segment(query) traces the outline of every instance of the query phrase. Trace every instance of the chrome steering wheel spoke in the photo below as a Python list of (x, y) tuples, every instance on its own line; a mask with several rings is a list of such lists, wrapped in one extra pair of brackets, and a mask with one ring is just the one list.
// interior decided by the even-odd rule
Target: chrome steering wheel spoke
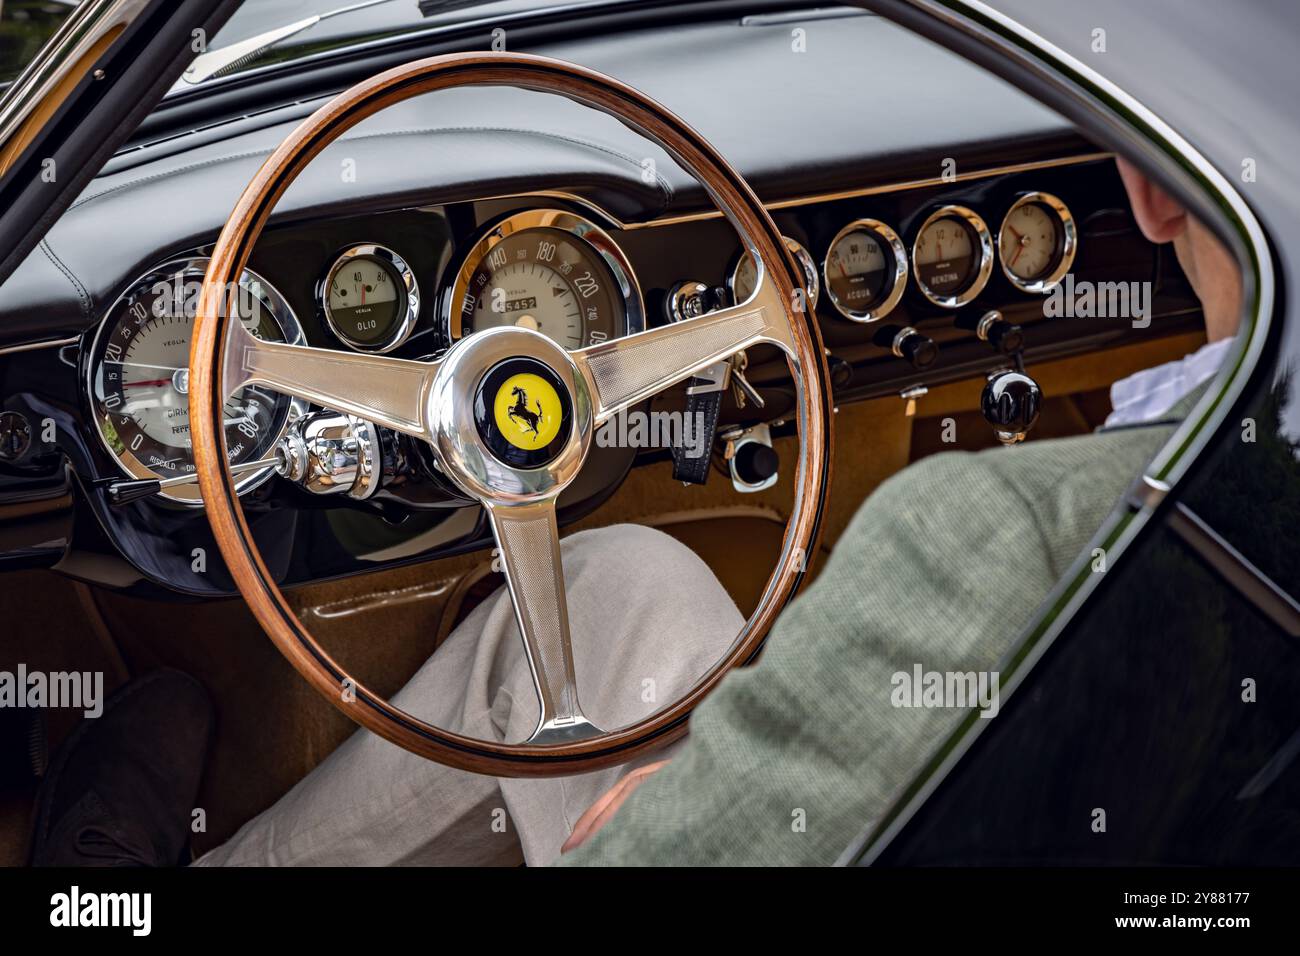
[(265, 341), (255, 337), (239, 322), (231, 322), (225, 348), (224, 399), (246, 385), (256, 384), (344, 413), (355, 415), (371, 422), (426, 441), (433, 440), (428, 411), (428, 398), (439, 362), (421, 362), (378, 355), (347, 352)]
[(541, 710), (538, 725), (527, 742), (531, 744), (561, 743), (598, 736), (603, 732), (586, 718), (579, 703), (556, 516), (555, 495), (523, 504), (505, 504), (483, 501), (500, 551), (504, 572)]
[(795, 362), (795, 348), (786, 310), (774, 283), (761, 271), (756, 290), (746, 302), (687, 320), (572, 352), (573, 357), (590, 385), (598, 424), (639, 402), (754, 344), (769, 343), (779, 346)]

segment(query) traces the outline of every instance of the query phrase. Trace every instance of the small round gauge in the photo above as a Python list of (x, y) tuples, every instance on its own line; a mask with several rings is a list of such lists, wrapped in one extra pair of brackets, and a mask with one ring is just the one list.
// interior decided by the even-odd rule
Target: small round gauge
[(320, 286), (321, 309), (329, 326), (343, 343), (356, 350), (383, 353), (395, 349), (409, 337), (419, 313), (419, 290), (412, 271), (404, 260), (392, 250), (374, 243), (352, 246), (342, 252), (331, 266)]
[(1058, 285), (1073, 264), (1077, 250), (1077, 232), (1074, 218), (1064, 203), (1053, 195), (1040, 192), (1030, 192), (1019, 197), (1009, 210), (1000, 229), (999, 250), (1002, 267), (1007, 279), (1020, 290), (1031, 293), (1046, 293)]
[(993, 268), (993, 243), (988, 227), (982, 218), (966, 207), (949, 205), (938, 209), (927, 218), (918, 231), (913, 247), (912, 259), (914, 276), (923, 295), (933, 304), (947, 308), (956, 308), (971, 302), (986, 286)]
[[(744, 250), (732, 270), (727, 283), (734, 303), (744, 302), (754, 293), (757, 280), (757, 269), (749, 250)], [(795, 258), (803, 272), (805, 288), (809, 296), (811, 308), (815, 310), (819, 299), (820, 284), (815, 261), (805, 248), (797, 241), (788, 237), (783, 237), (783, 241)]]
[(887, 315), (900, 301), (906, 285), (907, 255), (901, 239), (890, 227), (875, 219), (860, 219), (846, 225), (831, 241), (823, 267), (826, 285), (831, 302), (842, 316), (854, 322), (871, 323)]
[(513, 325), (541, 332), (565, 348), (577, 349), (644, 330), (644, 306), (634, 274), (622, 251), (602, 229), (585, 218), (561, 210), (534, 210), (510, 215), (492, 227), (469, 251), (445, 300), (448, 339), (452, 342), (481, 329)]
[[(95, 424), (103, 444), (128, 475), (143, 479), (179, 477), (194, 473), (188, 400), (190, 342), (199, 294), (208, 262), (203, 257), (170, 262), (144, 277), (113, 304), (97, 334), (88, 367), (90, 393)], [(228, 461), (233, 465), (265, 458), (305, 405), (261, 386), (251, 385), (237, 391), (224, 406)], [(278, 290), (247, 269), (240, 279), (235, 303), (240, 319), (251, 333), (266, 340), (302, 343), (303, 335), (296, 318)], [(197, 484), (181, 484), (161, 493), (170, 500), (194, 504), (202, 502)], [(271, 476), (272, 467), (239, 476), (235, 487), (242, 493)]]

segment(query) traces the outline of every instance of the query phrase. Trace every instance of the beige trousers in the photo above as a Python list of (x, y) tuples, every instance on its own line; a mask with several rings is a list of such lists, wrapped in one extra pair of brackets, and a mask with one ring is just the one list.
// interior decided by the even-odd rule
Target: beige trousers
[[(546, 864), (554, 861), (578, 817), (632, 767), (671, 755), (673, 747), (622, 766), (577, 776), (542, 779), (500, 779), (453, 770), (409, 753), (361, 729), (272, 806), (244, 825), (231, 840), (201, 857), (195, 865), (475, 865)], [(707, 566), (692, 551), (661, 532), (632, 524), (578, 533), (564, 540), (562, 550), (579, 696), (587, 716), (607, 731), (625, 726), (673, 702), (722, 656), (744, 624), (740, 613)], [(523, 741), (535, 728), (539, 708), (508, 594), (502, 589), (474, 610), (392, 700), (395, 705), (435, 725), (484, 739)]]

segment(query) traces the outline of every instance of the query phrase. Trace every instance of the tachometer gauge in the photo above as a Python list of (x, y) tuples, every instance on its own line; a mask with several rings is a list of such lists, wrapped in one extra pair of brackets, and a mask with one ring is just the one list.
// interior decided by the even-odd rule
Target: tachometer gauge
[[(757, 279), (757, 269), (751, 254), (746, 249), (740, 256), (732, 270), (727, 283), (734, 303), (745, 302), (754, 292)], [(804, 285), (810, 299), (809, 304), (810, 308), (815, 309), (819, 300), (820, 286), (816, 264), (813, 258), (799, 242), (788, 237), (783, 237), (783, 241), (798, 263), (804, 276)]]
[(1077, 250), (1077, 231), (1073, 216), (1062, 201), (1048, 193), (1032, 192), (1021, 196), (1011, 207), (1002, 223), (999, 239), (999, 253), (1004, 274), (1017, 288), (1030, 293), (1045, 293), (1050, 291), (1062, 280), (1073, 264)]
[[(111, 307), (96, 336), (88, 368), (93, 417), (103, 444), (128, 475), (143, 479), (180, 477), (195, 472), (190, 435), (188, 365), (193, 324), (207, 259), (195, 258), (170, 262), (141, 279)], [(237, 391), (225, 405), (225, 436), (231, 465), (265, 458), (304, 405), (261, 386), (251, 385)], [(300, 343), (304, 340), (296, 317), (278, 291), (247, 269), (241, 276), (236, 303), (240, 319), (253, 335), (267, 340)], [(180, 484), (162, 492), (163, 497), (192, 504), (202, 502), (197, 484)], [(236, 486), (241, 493), (266, 479), (273, 472), (270, 467), (239, 476)]]
[(936, 305), (947, 308), (958, 308), (971, 302), (986, 286), (993, 268), (993, 242), (988, 227), (982, 218), (966, 207), (951, 205), (938, 209), (928, 217), (918, 231), (913, 247), (912, 260), (914, 276), (920, 290), (927, 300)]
[(860, 219), (846, 225), (832, 240), (823, 265), (827, 291), (831, 302), (840, 314), (852, 321), (863, 323), (873, 322), (887, 315), (900, 301), (906, 285), (907, 255), (901, 239), (890, 227), (875, 219)]
[(576, 349), (643, 330), (644, 308), (640, 290), (630, 264), (614, 241), (594, 223), (574, 214), (557, 210), (534, 210), (511, 215), (489, 229), (467, 254), (446, 297), (447, 339), (454, 341), (481, 329), (513, 325), (541, 332), (565, 348)]
[(418, 317), (420, 301), (417, 282), (405, 260), (391, 250), (379, 245), (364, 244), (345, 249), (333, 263), (320, 286), (321, 308), (329, 326), (343, 343), (356, 350), (384, 353), (396, 348), (408, 338)]

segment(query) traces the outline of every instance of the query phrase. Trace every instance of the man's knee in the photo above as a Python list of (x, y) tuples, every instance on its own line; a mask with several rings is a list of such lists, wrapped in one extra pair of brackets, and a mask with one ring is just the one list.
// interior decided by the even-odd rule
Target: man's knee
[[(661, 609), (673, 608), (679, 616), (684, 608), (711, 607), (723, 614), (736, 614), (732, 600), (706, 563), (690, 548), (665, 533), (642, 525), (620, 524), (578, 533), (563, 540), (563, 559), (572, 608), (575, 592), (586, 597), (588, 607), (610, 609), (609, 601), (627, 605), (656, 606)], [(685, 614), (687, 621), (693, 616), (693, 611)]]
[(619, 524), (576, 533), (562, 541), (562, 553), (567, 579), (589, 577), (592, 571), (607, 586), (621, 583), (654, 585), (666, 580), (683, 581), (697, 581), (703, 586), (721, 588), (711, 570), (694, 551), (666, 533), (646, 526), (634, 524)]

